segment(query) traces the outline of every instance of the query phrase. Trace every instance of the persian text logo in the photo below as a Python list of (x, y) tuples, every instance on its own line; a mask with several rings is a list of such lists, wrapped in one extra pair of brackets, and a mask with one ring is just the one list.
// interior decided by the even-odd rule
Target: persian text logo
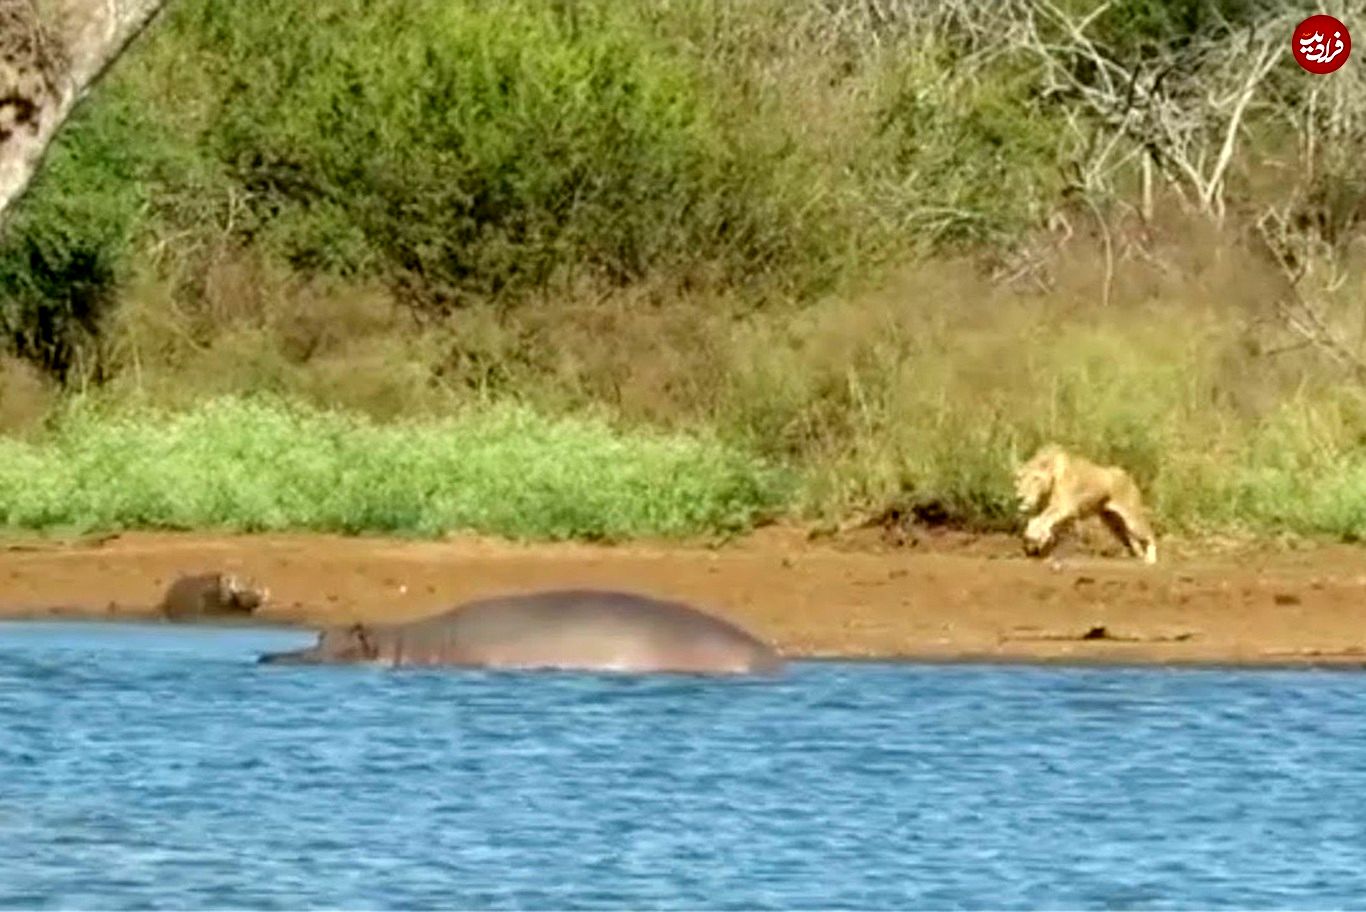
[(1343, 66), (1351, 52), (1351, 41), (1349, 32), (1345, 25), (1334, 17), (1320, 14), (1305, 19), (1297, 26), (1292, 36), (1292, 52), (1297, 63), (1308, 72), (1321, 75), (1333, 72)]

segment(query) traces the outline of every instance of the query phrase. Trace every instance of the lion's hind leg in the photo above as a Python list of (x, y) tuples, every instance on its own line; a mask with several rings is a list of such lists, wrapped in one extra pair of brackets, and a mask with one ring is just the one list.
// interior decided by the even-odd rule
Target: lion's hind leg
[(1141, 508), (1112, 501), (1100, 510), (1101, 519), (1110, 530), (1133, 555), (1140, 558), (1146, 563), (1154, 564), (1157, 560), (1155, 537), (1149, 524), (1142, 514)]
[(1141, 556), (1141, 548), (1136, 549), (1136, 543), (1128, 524), (1121, 513), (1108, 508), (1104, 508), (1098, 512), (1102, 522), (1126, 550)]

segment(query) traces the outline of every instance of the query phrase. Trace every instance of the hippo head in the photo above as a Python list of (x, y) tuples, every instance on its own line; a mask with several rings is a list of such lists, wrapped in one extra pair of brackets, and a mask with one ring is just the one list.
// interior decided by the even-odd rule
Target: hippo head
[(317, 643), (312, 647), (295, 651), (263, 655), (259, 661), (263, 663), (293, 664), (360, 663), (377, 661), (379, 654), (378, 646), (370, 630), (364, 625), (358, 623), (345, 627), (329, 628), (320, 633)]
[(269, 589), (252, 579), (225, 572), (208, 572), (181, 576), (169, 586), (158, 605), (158, 610), (168, 618), (187, 620), (248, 615), (267, 604), (270, 597)]
[(266, 603), (270, 596), (269, 589), (259, 585), (253, 580), (241, 578), (232, 574), (223, 574), (218, 577), (219, 590), (218, 595), (218, 604), (225, 610), (235, 610), (245, 612), (252, 612)]

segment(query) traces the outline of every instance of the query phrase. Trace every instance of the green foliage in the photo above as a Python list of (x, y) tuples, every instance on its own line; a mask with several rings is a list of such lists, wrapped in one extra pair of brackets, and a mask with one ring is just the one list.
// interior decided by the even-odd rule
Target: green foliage
[(19, 206), (0, 253), (0, 330), (8, 339), (11, 349), (61, 378), (67, 375), (80, 342), (97, 332), (98, 321), (115, 296), (120, 270), (133, 233), (139, 225), (145, 200), (141, 154), (145, 144), (135, 112), (114, 99), (73, 120), (29, 194), (33, 204)]
[[(95, 332), (131, 261), (155, 245), (160, 260), (181, 270), (185, 294), (194, 295), (206, 248), (230, 243), (274, 257), (301, 272), (383, 279), (428, 311), (493, 299), (506, 303), (590, 284), (624, 285), (662, 277), (697, 280), (762, 301), (775, 294), (809, 298), (905, 249), (965, 241), (1009, 241), (1028, 229), (1057, 198), (1057, 122), (1033, 102), (1036, 72), (1011, 54), (976, 63), (960, 59), (953, 31), (906, 23), (892, 30), (820, 7), (756, 0), (730, 5), (582, 0), (570, 3), (391, 0), (274, 4), (253, 0), (181, 0), (116, 70), (62, 137), (0, 253), (0, 285), (12, 347), (63, 374), (78, 340)], [(1125, 0), (1098, 22), (1121, 44), (1130, 33), (1165, 39), (1207, 21), (1197, 5)]]
[(101, 369), (93, 351), (107, 315), (118, 303), (135, 258), (147, 254), (147, 247), (171, 234), (184, 252), (193, 248), (217, 218), (217, 205), (231, 194), (227, 185), (202, 154), (130, 86), (116, 83), (101, 90), (96, 99), (79, 107), (52, 146), (28, 193), (16, 205), (0, 242), (0, 331), (10, 351), (33, 362), (60, 381), (82, 366), (87, 380)]
[(925, 54), (915, 56), (886, 76), (886, 98), (878, 112), (878, 136), (882, 154), (872, 160), (890, 189), (888, 198), (906, 221), (940, 242), (1012, 240), (1037, 221), (1047, 206), (1056, 200), (1057, 124), (1029, 101), (1035, 78), (1030, 69), (1000, 61), (983, 70), (957, 75), (947, 54)]
[[(1233, 326), (1205, 324), (1205, 303), (1235, 299), (1237, 273), (1180, 287), (1175, 305), (1145, 313), (1144, 280), (1116, 279), (1113, 307), (1087, 310), (1103, 280), (1098, 269), (1026, 304), (931, 275), (873, 301), (819, 292), (881, 285), (880, 267), (909, 252), (1019, 241), (1058, 202), (1060, 125), (1029, 58), (1004, 48), (983, 55), (977, 35), (912, 4), (895, 13), (821, 0), (575, 0), (317, 0), (179, 0), (64, 130), (0, 248), (0, 331), (9, 347), (61, 379), (105, 371), (104, 398), (189, 404), (208, 394), (277, 391), (290, 399), (368, 409), (396, 424), (231, 398), (182, 413), (75, 410), (43, 444), (0, 440), (0, 520), (18, 525), (298, 528), (436, 534), (453, 528), (539, 537), (614, 537), (740, 530), (776, 508), (828, 515), (910, 501), (960, 525), (1004, 528), (1015, 522), (1008, 482), (1013, 461), (1050, 439), (1132, 470), (1167, 529), (1240, 528), (1366, 535), (1366, 421), (1361, 404), (1311, 370), (1263, 380), (1267, 361), (1226, 355)], [(1257, 0), (1119, 0), (1090, 26), (1103, 51), (1124, 61), (1256, 18)], [(1345, 247), (1360, 216), (1361, 158), (1346, 141), (1324, 143), (1301, 208)], [(620, 423), (708, 429), (702, 437), (623, 434), (605, 424), (537, 416), (605, 404)], [(1280, 76), (1290, 99), (1311, 85), (1292, 67)], [(542, 413), (486, 404), (485, 397), (540, 403)], [(457, 418), (413, 424), (403, 419), (456, 407)], [(1255, 386), (1247, 408), (1228, 405), (1237, 385)], [(10, 383), (0, 411), (27, 415)], [(416, 328), (394, 299), (434, 316)], [(1246, 126), (1265, 145), (1267, 125), (1253, 117)], [(1091, 13), (1095, 3), (1063, 0), (1071, 13)]]
[(722, 133), (687, 66), (667, 55), (613, 3), (582, 3), (562, 9), (537, 2), (327, 1), (305, 5), (192, 0), (176, 8), (165, 41), (193, 49), (194, 64), (206, 70), (202, 146), (224, 162), (246, 193), (252, 221), (242, 228), (300, 268), (390, 274), (423, 303), (447, 304), (525, 292), (580, 273), (622, 283), (654, 271), (717, 262), (734, 277), (771, 260), (795, 264), (804, 225), (773, 191), (770, 170), (744, 143)]
[(290, 407), (274, 402), (221, 398), (184, 413), (78, 407), (67, 413), (49, 439), (37, 445), (0, 438), (0, 524), (30, 528), (225, 528), (247, 531), (295, 529), (341, 532), (397, 532), (431, 536), (458, 530), (537, 538), (616, 538), (647, 535), (680, 536), (744, 529), (786, 497), (787, 479), (748, 457), (698, 437), (619, 434), (597, 420), (549, 420), (519, 407), (496, 408), (429, 423), (378, 426), (357, 417)]
[[(19, 351), (54, 363), (71, 360), (69, 339), (52, 356), (42, 354), (49, 312), (90, 332), (133, 261), (151, 245), (195, 287), (204, 249), (230, 242), (273, 256), (300, 271), (385, 280), (428, 310), (494, 299), (513, 302), (579, 283), (623, 285), (654, 277), (696, 280), (755, 297), (816, 294), (888, 253), (918, 242), (1009, 235), (1027, 225), (1051, 190), (1051, 125), (1028, 107), (1029, 73), (998, 65), (989, 73), (943, 79), (952, 62), (908, 46), (905, 53), (824, 59), (817, 18), (795, 19), (770, 1), (723, 9), (695, 3), (671, 7), (589, 0), (574, 4), (327, 0), (311, 4), (182, 0), (116, 70), (56, 143), (51, 161), (10, 231), (0, 294), (10, 301), (8, 324)], [(810, 81), (789, 58), (793, 50), (829, 75)]]

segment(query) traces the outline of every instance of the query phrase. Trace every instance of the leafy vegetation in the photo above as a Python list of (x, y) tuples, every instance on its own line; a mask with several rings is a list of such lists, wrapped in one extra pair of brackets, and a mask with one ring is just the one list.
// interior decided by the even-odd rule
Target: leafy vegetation
[(746, 528), (784, 498), (784, 476), (710, 441), (677, 435), (621, 435), (599, 421), (544, 419), (524, 409), (499, 407), (428, 423), (379, 426), (356, 417), (287, 406), (278, 402), (215, 399), (180, 414), (73, 407), (41, 445), (0, 439), (0, 517), (6, 525), (29, 528), (222, 528), (243, 531), (298, 529), (351, 533), (372, 532), (436, 535), (451, 531), (495, 533), (510, 537), (615, 539), (624, 537), (721, 534)]
[[(1252, 25), (1295, 12), (1279, 0), (1118, 0), (1091, 21), (1082, 44), (1055, 17), (1094, 12), (1091, 3), (1025, 4), (871, 4), (797, 0), (579, 0), (575, 2), (178, 0), (65, 130), (0, 249), (0, 329), (16, 362), (0, 359), (0, 421), (18, 435), (0, 445), (0, 509), (10, 524), (155, 525), (439, 532), (456, 528), (549, 537), (690, 534), (740, 528), (776, 510), (829, 518), (898, 506), (980, 529), (1010, 524), (1009, 465), (1030, 448), (1054, 439), (1134, 470), (1168, 530), (1250, 529), (1360, 537), (1366, 529), (1366, 408), (1361, 385), (1342, 371), (1363, 356), (1364, 264), (1351, 253), (1363, 216), (1362, 109), (1348, 70), (1305, 105), (1308, 83), (1289, 60), (1279, 62), (1235, 133), (1213, 108), (1182, 109), (1183, 143), (1240, 141), (1224, 179), (1229, 218), (1175, 218), (1158, 169), (1157, 215), (1135, 156), (1103, 158), (1114, 124), (1074, 100), (1096, 97), (1106, 66), (1137, 74), (1135, 85), (1200, 85), (1204, 74), (1228, 90), (1174, 91), (1164, 104), (1205, 105), (1240, 92)], [(1264, 209), (1298, 233), (1294, 262), (1318, 264), (1314, 306), (1330, 336), (1288, 337), (1275, 317), (1288, 279), (1250, 238)], [(1323, 121), (1314, 144), (1296, 143), (1306, 117)]]

